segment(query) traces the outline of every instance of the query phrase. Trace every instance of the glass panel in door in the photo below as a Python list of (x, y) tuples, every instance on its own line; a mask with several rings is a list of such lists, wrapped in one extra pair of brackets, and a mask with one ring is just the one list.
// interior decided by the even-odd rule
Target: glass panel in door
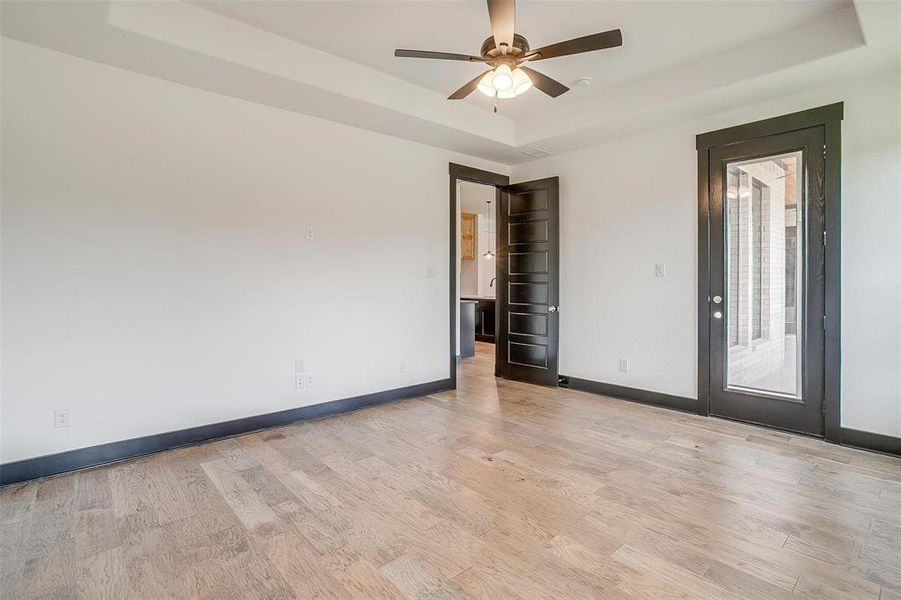
[(761, 158), (726, 163), (724, 205), (725, 326), (723, 330), (726, 337), (726, 390), (782, 397), (801, 400), (802, 350), (798, 324), (804, 322), (802, 311), (803, 260), (802, 219), (804, 215), (802, 181), (799, 170), (803, 164), (802, 150)]

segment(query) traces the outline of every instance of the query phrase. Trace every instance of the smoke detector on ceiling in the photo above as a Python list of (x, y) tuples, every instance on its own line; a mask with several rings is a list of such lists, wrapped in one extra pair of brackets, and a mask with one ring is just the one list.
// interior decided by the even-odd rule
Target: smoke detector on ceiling
[(520, 151), (524, 154), (533, 158), (544, 158), (552, 155), (552, 153), (543, 149), (537, 148), (528, 148)]
[(574, 83), (575, 86), (586, 88), (590, 86), (592, 82), (592, 78), (588, 76), (584, 76), (577, 79)]

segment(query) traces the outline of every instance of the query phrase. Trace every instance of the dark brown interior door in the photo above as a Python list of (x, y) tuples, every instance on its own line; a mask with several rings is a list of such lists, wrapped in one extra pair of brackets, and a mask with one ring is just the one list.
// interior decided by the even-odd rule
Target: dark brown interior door
[(708, 180), (710, 199), (710, 414), (815, 435), (823, 435), (824, 329), (824, 209), (824, 127), (812, 127), (710, 149)]
[(497, 223), (497, 319), (496, 374), (501, 377), (543, 385), (556, 386), (558, 382), (559, 308), (559, 180), (555, 177), (502, 187)]

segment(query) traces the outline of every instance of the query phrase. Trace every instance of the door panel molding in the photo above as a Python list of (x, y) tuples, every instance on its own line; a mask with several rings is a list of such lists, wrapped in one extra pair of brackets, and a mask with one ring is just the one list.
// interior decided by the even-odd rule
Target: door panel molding
[(823, 263), (812, 267), (822, 269), (818, 282), (823, 286), (825, 304), (823, 386), (823, 433), (827, 441), (841, 443), (840, 414), (840, 285), (840, 213), (841, 209), (840, 184), (840, 131), (843, 114), (842, 102), (702, 134), (695, 139), (698, 157), (698, 414), (710, 415), (711, 379), (711, 338), (710, 315), (712, 252), (711, 236), (712, 226), (710, 187), (710, 169), (714, 167), (712, 156), (716, 149), (749, 142), (776, 135), (814, 128), (822, 128), (825, 140), (824, 155), (820, 174), (825, 208), (824, 214), (826, 237)]

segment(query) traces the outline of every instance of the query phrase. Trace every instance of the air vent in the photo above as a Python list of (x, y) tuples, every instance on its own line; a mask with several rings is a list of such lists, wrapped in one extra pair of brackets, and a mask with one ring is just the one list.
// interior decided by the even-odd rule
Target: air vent
[(520, 151), (524, 154), (533, 158), (543, 158), (551, 156), (552, 154), (551, 152), (538, 148), (531, 148)]
[(586, 88), (591, 86), (592, 82), (592, 78), (587, 76), (583, 76), (574, 81), (574, 85), (580, 87), (584, 87)]

